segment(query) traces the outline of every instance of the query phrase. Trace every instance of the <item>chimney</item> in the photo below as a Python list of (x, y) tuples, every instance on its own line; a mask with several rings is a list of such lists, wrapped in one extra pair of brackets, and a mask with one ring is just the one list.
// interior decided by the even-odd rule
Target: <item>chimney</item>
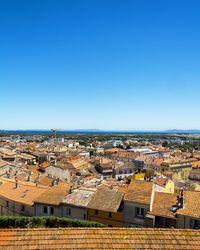
[(10, 172), (6, 171), (7, 178), (10, 178)]
[(31, 173), (29, 173), (28, 178), (28, 182), (32, 181), (31, 180)]
[(36, 182), (36, 187), (38, 187), (39, 181), (40, 180), (36, 180), (35, 184)]
[(180, 195), (177, 196), (177, 207), (178, 209), (183, 208), (184, 204), (184, 200), (183, 189), (180, 194)]
[(70, 186), (69, 193), (70, 195), (72, 192), (72, 186)]
[(16, 178), (16, 183), (15, 181), (16, 186), (15, 187), (16, 189), (19, 188), (19, 182)]
[(52, 181), (52, 187), (55, 186), (57, 181), (55, 177)]

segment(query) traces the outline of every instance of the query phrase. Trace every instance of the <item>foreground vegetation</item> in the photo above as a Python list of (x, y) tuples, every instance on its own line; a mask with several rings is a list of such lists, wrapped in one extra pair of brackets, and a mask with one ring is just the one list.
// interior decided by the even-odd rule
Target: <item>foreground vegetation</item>
[(72, 219), (60, 217), (31, 217), (11, 216), (4, 216), (0, 217), (0, 228), (35, 228), (44, 227), (49, 228), (70, 227), (106, 227), (103, 224), (95, 222)]

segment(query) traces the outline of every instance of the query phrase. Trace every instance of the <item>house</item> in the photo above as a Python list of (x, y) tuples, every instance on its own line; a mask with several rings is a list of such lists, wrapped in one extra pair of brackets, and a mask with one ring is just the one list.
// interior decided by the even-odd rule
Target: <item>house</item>
[(171, 156), (172, 152), (173, 151), (167, 150), (159, 150), (159, 157), (167, 158)]
[(51, 177), (58, 178), (62, 180), (66, 180), (69, 181), (71, 177), (71, 171), (73, 171), (75, 170), (74, 166), (70, 163), (59, 163), (55, 165), (50, 164), (47, 166), (45, 166), (45, 174)]
[(100, 161), (95, 161), (95, 168), (97, 171), (97, 172), (101, 174), (103, 178), (107, 178), (113, 175), (114, 173), (114, 169), (115, 167), (114, 162), (111, 161), (104, 158), (101, 158)]
[(62, 212), (63, 217), (67, 217), (77, 219), (86, 220), (88, 216), (87, 215), (87, 207), (89, 202), (90, 202), (93, 195), (95, 191), (95, 189), (91, 190), (92, 189), (80, 189), (82, 188), (79, 189), (71, 190), (71, 193), (68, 194), (62, 202)]
[(180, 160), (174, 161), (168, 160), (170, 161), (166, 161), (161, 164), (162, 171), (172, 171), (173, 173), (173, 178), (178, 180), (182, 180), (181, 179), (187, 180), (189, 176), (189, 173), (192, 167), (192, 162), (188, 160)]
[(200, 168), (198, 168), (190, 170), (189, 175), (189, 179), (193, 181), (200, 181)]
[(36, 163), (36, 157), (32, 155), (26, 153), (23, 153), (16, 155), (15, 159), (17, 162), (21, 162), (25, 164), (31, 164), (35, 165)]
[(136, 180), (132, 180), (130, 184), (127, 192), (124, 197), (124, 208), (123, 212), (124, 220), (124, 226), (127, 227), (145, 227), (146, 225), (145, 217), (148, 212), (149, 212), (150, 208), (151, 199), (153, 186), (153, 182), (144, 181)]
[(104, 187), (99, 187), (95, 193), (93, 195), (90, 201), (87, 206), (88, 210), (88, 220), (99, 222), (106, 225), (110, 227), (123, 227), (123, 217), (122, 213), (123, 207), (123, 194), (113, 189), (108, 188)]
[(60, 205), (63, 200), (69, 192), (70, 187), (71, 186), (67, 185), (63, 187), (57, 187), (49, 188), (35, 199), (34, 198), (35, 214), (37, 216), (62, 216), (62, 208)]
[(116, 164), (115, 163), (115, 167), (114, 171), (115, 177), (116, 179), (121, 178), (123, 179), (124, 177), (133, 175), (135, 170), (136, 170), (136, 168), (134, 164), (132, 163), (124, 163), (120, 162)]
[(172, 227), (176, 228), (176, 216), (172, 209), (176, 204), (177, 202), (177, 195), (175, 194), (167, 193), (155, 192), (153, 196), (153, 198), (151, 202), (150, 210), (146, 216), (146, 223), (148, 227), (168, 228), (172, 228)]
[(166, 177), (161, 176), (157, 176), (154, 181), (154, 191), (158, 192), (169, 193), (174, 193), (175, 187), (174, 182), (168, 178)]
[(126, 150), (124, 150), (120, 149), (119, 151), (113, 152), (112, 157), (113, 159), (123, 162), (134, 162), (135, 158), (139, 155), (139, 153)]
[(17, 154), (16, 152), (8, 148), (0, 148), (0, 158), (1, 158), (6, 161), (12, 161), (10, 162), (14, 161)]
[(10, 163), (10, 162), (5, 161), (1, 160), (0, 161), (0, 174), (1, 176), (7, 172), (8, 172), (15, 168), (15, 165)]
[(23, 182), (19, 181), (9, 180), (0, 185), (0, 215), (3, 216), (34, 216), (35, 214), (34, 208), (34, 204), (33, 200), (35, 199), (47, 190), (47, 188), (43, 187), (36, 187), (36, 185), (32, 183), (28, 182)]
[(196, 229), (200, 229), (200, 191), (193, 191), (187, 190), (183, 192), (183, 208), (179, 209), (176, 213), (177, 217), (177, 228), (185, 228)]

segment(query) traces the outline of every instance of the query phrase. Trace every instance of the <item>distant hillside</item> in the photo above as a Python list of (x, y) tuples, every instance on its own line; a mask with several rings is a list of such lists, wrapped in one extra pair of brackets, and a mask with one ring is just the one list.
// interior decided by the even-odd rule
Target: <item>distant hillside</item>
[(200, 130), (196, 129), (182, 130), (177, 129), (173, 129), (171, 130), (167, 130), (164, 132), (169, 133), (178, 134), (182, 133), (193, 134), (200, 134)]

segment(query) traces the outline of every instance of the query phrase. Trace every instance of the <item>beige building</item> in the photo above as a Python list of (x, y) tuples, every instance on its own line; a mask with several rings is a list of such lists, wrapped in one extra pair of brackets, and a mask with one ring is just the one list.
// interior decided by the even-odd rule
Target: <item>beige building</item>
[(47, 190), (47, 188), (43, 187), (36, 187), (36, 185), (32, 183), (27, 182), (17, 182), (17, 183), (13, 180), (9, 180), (0, 185), (0, 215), (3, 216), (7, 216), (5, 215), (12, 216), (10, 215), (17, 216), (34, 216), (35, 214), (33, 200), (35, 199)]
[(178, 210), (176, 214), (177, 214), (177, 228), (183, 228), (200, 229), (200, 192), (198, 191), (188, 191), (188, 190), (183, 192), (184, 197), (183, 202), (183, 208)]
[(145, 227), (146, 225), (146, 221), (145, 217), (148, 212), (149, 213), (152, 194), (153, 186), (153, 182), (142, 181), (136, 180), (132, 180), (132, 181), (129, 186), (129, 188), (124, 198), (124, 208), (123, 212), (124, 220), (124, 226), (127, 227)]
[(66, 185), (66, 188), (65, 186), (61, 187), (54, 187), (49, 189), (44, 192), (39, 196), (35, 199), (34, 198), (35, 214), (37, 216), (62, 216), (62, 208), (60, 204), (69, 192), (69, 185)]
[(169, 228), (176, 227), (176, 215), (173, 211), (172, 209), (177, 203), (177, 194), (155, 192), (152, 199), (150, 209), (146, 217), (147, 226), (150, 227)]
[(91, 199), (95, 191), (95, 188), (94, 190), (86, 189), (76, 189), (66, 196), (62, 203), (62, 208), (63, 214), (62, 212), (63, 217), (67, 217), (76, 219), (80, 219), (83, 220), (88, 219), (87, 210), (87, 206)]

